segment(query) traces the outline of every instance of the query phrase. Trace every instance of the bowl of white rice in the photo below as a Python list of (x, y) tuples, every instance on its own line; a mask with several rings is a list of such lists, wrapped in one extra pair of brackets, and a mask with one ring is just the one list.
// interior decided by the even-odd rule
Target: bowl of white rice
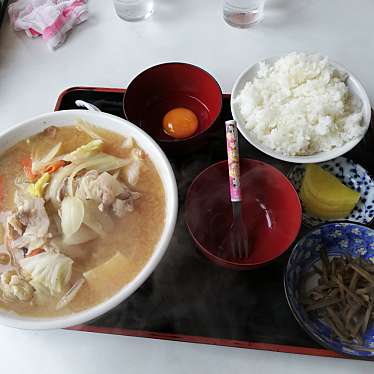
[(241, 74), (234, 85), (231, 100), (231, 111), (241, 133), (248, 142), (266, 154), (281, 160), (297, 163), (313, 163), (325, 161), (341, 156), (357, 145), (364, 136), (370, 124), (371, 108), (369, 99), (361, 83), (351, 73), (341, 66), (319, 55), (293, 52), (283, 57), (272, 57), (255, 64)]

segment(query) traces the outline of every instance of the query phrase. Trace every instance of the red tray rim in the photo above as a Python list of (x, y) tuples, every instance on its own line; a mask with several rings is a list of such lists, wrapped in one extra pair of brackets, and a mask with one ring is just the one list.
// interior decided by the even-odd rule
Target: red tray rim
[[(250, 349), (287, 353), (315, 356), (350, 359), (356, 359), (353, 357), (346, 356), (324, 348), (311, 348), (307, 347), (268, 343), (252, 342), (237, 340), (216, 338), (179, 334), (173, 334), (157, 332), (110, 327), (103, 327), (84, 324), (68, 328), (66, 330), (100, 333), (137, 337), (141, 337), (162, 340), (178, 341), (181, 342), (203, 344)], [(65, 95), (73, 91), (91, 91), (102, 92), (123, 93), (127, 90), (124, 88), (98, 87), (92, 86), (75, 86), (64, 89), (59, 95), (53, 111), (58, 111)], [(224, 97), (229, 97), (230, 93), (223, 93)]]

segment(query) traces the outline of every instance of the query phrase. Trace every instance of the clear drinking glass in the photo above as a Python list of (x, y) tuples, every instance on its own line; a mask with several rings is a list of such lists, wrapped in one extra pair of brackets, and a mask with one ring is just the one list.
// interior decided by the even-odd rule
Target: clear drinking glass
[(265, 0), (224, 0), (223, 7), (223, 16), (225, 21), (230, 25), (239, 28), (247, 28), (259, 22), (263, 19), (264, 15), (264, 6)]
[(118, 16), (123, 19), (130, 22), (134, 21), (138, 21), (146, 19), (152, 15), (154, 7), (154, 0), (113, 0), (115, 9)]

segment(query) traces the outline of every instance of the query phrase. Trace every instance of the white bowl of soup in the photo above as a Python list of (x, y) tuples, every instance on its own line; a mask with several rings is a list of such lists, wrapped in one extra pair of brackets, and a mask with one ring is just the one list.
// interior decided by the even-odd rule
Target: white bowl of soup
[(167, 157), (149, 135), (131, 123), (116, 116), (82, 110), (71, 110), (45, 114), (20, 123), (0, 135), (0, 228), (0, 324), (23, 329), (42, 329), (65, 328), (89, 321), (112, 309), (131, 295), (150, 275), (165, 254), (174, 230), (177, 214), (178, 196), (174, 174)]

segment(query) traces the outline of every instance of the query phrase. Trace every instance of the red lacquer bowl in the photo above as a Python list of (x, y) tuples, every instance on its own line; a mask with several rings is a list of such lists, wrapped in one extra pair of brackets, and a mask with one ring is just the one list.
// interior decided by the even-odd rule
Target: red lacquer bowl
[(232, 209), (229, 195), (228, 172), (227, 161), (222, 161), (210, 166), (195, 178), (188, 191), (186, 202), (186, 224), (193, 239), (202, 253), (215, 263), (227, 267), (241, 269), (252, 269), (263, 265), (275, 259), (285, 252), (295, 239), (300, 229), (302, 209), (297, 193), (288, 179), (277, 169), (263, 162), (249, 159), (240, 159), (241, 172), (242, 208), (246, 225), (253, 240), (253, 253), (246, 259), (232, 260), (225, 249), (221, 246), (232, 222)]
[[(222, 91), (216, 80), (207, 72), (196, 66), (184, 63), (166, 63), (151, 67), (135, 77), (128, 87), (124, 96), (124, 112), (127, 119), (147, 132), (166, 150), (194, 150), (205, 134), (216, 122), (222, 109)], [(162, 119), (167, 112), (177, 107), (184, 107), (193, 111), (198, 119), (198, 129), (191, 137), (183, 139), (175, 139), (167, 135), (162, 129)]]

